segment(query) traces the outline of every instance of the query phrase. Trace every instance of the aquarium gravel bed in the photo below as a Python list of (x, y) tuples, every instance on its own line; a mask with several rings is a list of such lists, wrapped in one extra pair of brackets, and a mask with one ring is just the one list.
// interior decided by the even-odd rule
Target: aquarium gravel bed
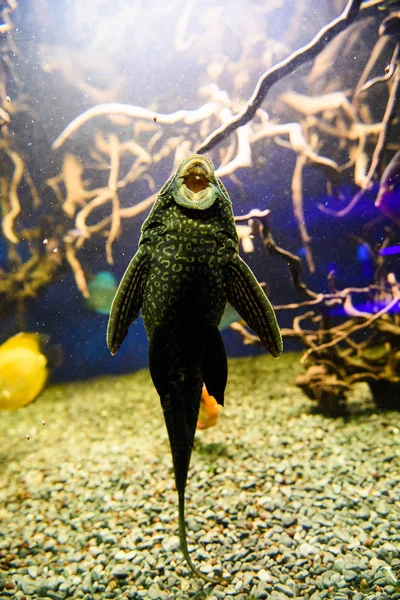
[(354, 391), (348, 418), (328, 419), (312, 412), (313, 405), (292, 382), (300, 368), (297, 354), (287, 354), (277, 360), (264, 356), (231, 361), (225, 406), (216, 427), (197, 433), (187, 489), (187, 516), (189, 547), (195, 562), (205, 573), (231, 575), (231, 581), (218, 585), (205, 584), (191, 575), (180, 553), (177, 532), (177, 504), (170, 453), (161, 408), (146, 370), (132, 375), (49, 387), (36, 402), (19, 412), (1, 414), (0, 481), (0, 597), (61, 600), (72, 597), (88, 600), (111, 598), (185, 599), (204, 589), (204, 598), (244, 598), (369, 599), (400, 598), (400, 421), (398, 412), (376, 412), (364, 384)]

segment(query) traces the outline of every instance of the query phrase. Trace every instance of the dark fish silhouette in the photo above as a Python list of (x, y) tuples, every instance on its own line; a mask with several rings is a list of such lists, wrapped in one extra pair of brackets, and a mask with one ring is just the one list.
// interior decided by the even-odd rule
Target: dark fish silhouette
[(160, 398), (170, 441), (179, 505), (179, 533), (182, 552), (191, 570), (204, 580), (215, 582), (197, 569), (189, 556), (186, 538), (184, 508), (184, 495), (196, 427), (203, 384), (219, 404), (223, 405), (227, 374), (227, 358), (218, 326), (228, 300), (273, 355), (277, 357), (282, 351), (282, 340), (273, 308), (250, 269), (238, 255), (238, 241), (230, 199), (221, 181), (215, 176), (213, 163), (202, 155), (191, 155), (182, 162), (177, 171), (162, 188), (150, 213), (143, 226), (138, 250), (129, 265), (122, 279), (112, 305), (107, 334), (107, 344), (112, 354), (116, 353), (127, 334), (129, 327), (141, 310), (149, 342), (149, 363), (151, 376)]

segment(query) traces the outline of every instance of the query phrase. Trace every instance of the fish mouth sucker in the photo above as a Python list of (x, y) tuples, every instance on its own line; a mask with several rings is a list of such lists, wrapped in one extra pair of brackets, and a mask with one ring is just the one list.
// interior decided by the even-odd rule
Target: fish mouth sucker
[(209, 181), (206, 176), (201, 169), (194, 168), (196, 169), (191, 170), (188, 174), (184, 176), (184, 182), (187, 188), (196, 194), (200, 191), (204, 190), (209, 186)]
[(210, 159), (202, 155), (193, 154), (185, 158), (180, 164), (176, 173), (177, 177), (184, 177), (191, 173), (195, 173), (202, 174), (209, 179), (214, 178), (214, 168), (213, 164)]
[(191, 155), (182, 161), (176, 173), (175, 182), (176, 187), (174, 197), (177, 203), (187, 208), (191, 208), (199, 210), (204, 210), (210, 207), (215, 201), (218, 195), (218, 188), (212, 162), (206, 157), (199, 155)]

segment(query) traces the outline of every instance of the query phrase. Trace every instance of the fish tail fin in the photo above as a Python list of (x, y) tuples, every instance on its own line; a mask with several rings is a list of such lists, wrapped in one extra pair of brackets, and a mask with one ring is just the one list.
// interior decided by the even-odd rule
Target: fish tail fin
[[(179, 530), (180, 547), (187, 565), (194, 574), (205, 581), (214, 584), (220, 583), (223, 578), (212, 578), (203, 573), (195, 566), (190, 557), (186, 537), (185, 512), (185, 490), (198, 416), (203, 379), (204, 336), (202, 332), (194, 331), (192, 336), (186, 340), (181, 337), (174, 338), (169, 329), (157, 328), (150, 337), (149, 354), (149, 363), (151, 376), (160, 398), (171, 448), (174, 469), (175, 481), (178, 496)], [(212, 378), (211, 371), (211, 364), (205, 367), (208, 374), (206, 383), (222, 398), (224, 385)], [(216, 328), (214, 344), (218, 347), (212, 356), (219, 356), (223, 366), (223, 360), (222, 350), (218, 348), (219, 333)]]
[(187, 544), (186, 530), (185, 515), (185, 497), (184, 490), (178, 490), (179, 529), (180, 547), (186, 562), (188, 566), (194, 574), (205, 581), (209, 583), (215, 584), (219, 584), (223, 579), (222, 577), (218, 577), (214, 578), (209, 577), (204, 573), (199, 570), (194, 564), (190, 556)]

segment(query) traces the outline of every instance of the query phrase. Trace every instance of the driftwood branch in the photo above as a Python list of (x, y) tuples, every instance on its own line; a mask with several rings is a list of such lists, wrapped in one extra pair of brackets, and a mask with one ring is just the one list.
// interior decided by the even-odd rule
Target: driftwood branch
[(251, 97), (246, 108), (228, 123), (223, 125), (211, 134), (197, 149), (198, 154), (207, 152), (238, 128), (246, 124), (252, 120), (257, 110), (261, 105), (269, 90), (273, 85), (319, 54), (332, 39), (351, 24), (357, 16), (361, 4), (361, 0), (349, 0), (345, 9), (339, 17), (326, 26), (322, 28), (310, 43), (292, 54), (286, 59), (273, 67), (261, 76)]

